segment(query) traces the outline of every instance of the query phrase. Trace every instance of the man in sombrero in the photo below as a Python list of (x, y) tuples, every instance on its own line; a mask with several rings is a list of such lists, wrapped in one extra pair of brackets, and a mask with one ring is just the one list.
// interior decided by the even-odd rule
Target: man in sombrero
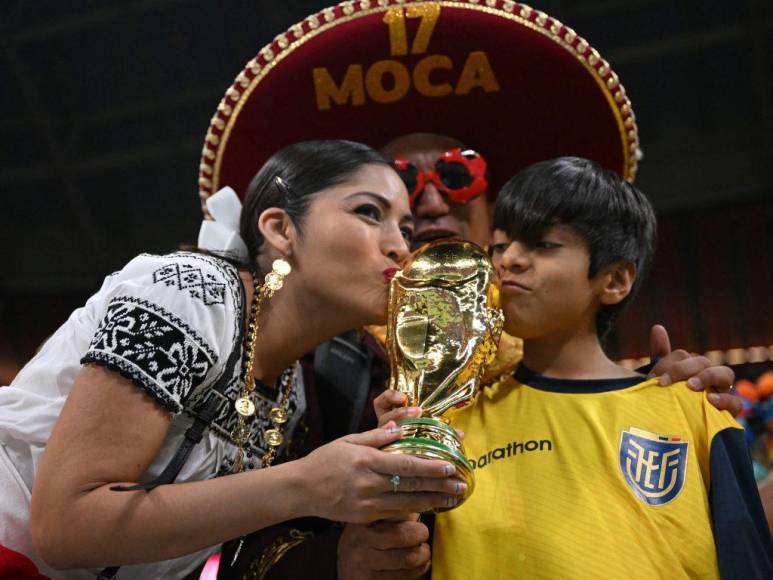
[[(531, 163), (564, 155), (587, 157), (633, 181), (637, 166), (638, 136), (634, 115), (624, 89), (606, 61), (575, 32), (545, 14), (512, 2), (347, 2), (311, 16), (278, 37), (246, 65), (218, 107), (207, 135), (200, 168), (200, 192), (203, 200), (223, 186), (232, 186), (241, 196), (255, 171), (275, 151), (292, 142), (320, 138), (346, 138), (381, 147), (394, 158), (409, 191), (416, 220), (416, 244), (442, 237), (460, 237), (486, 246), (490, 232), (490, 203), (501, 182)], [(278, 527), (274, 534), (252, 537), (233, 567), (232, 576), (293, 577), (302, 569), (305, 577), (331, 577), (337, 570), (341, 577), (364, 578), (388, 571), (415, 574), (425, 570), (430, 553), (424, 545), (429, 532), (420, 521), (341, 529), (310, 521)], [(344, 432), (361, 429), (375, 419), (368, 403), (383, 388), (386, 370), (377, 331), (358, 337), (347, 337), (318, 351), (314, 363), (319, 372), (317, 407), (308, 410), (308, 436), (296, 443), (302, 453)], [(697, 387), (728, 391), (733, 381), (731, 369), (711, 366), (706, 359), (671, 350), (663, 327), (654, 327), (651, 336), (651, 354), (661, 358), (651, 372), (664, 378), (663, 383), (694, 377)], [(496, 361), (484, 381), (513, 370), (519, 359), (519, 340), (505, 336)], [(714, 393), (713, 404), (737, 413), (741, 406), (730, 393)], [(349, 348), (349, 357), (336, 355)]]

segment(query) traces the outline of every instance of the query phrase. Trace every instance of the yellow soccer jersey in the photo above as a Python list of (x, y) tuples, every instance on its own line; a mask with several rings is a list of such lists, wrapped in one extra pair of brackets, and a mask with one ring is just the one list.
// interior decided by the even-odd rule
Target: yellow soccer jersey
[[(773, 577), (770, 534), (764, 521), (740, 427), (728, 413), (715, 410), (702, 393), (695, 393), (682, 384), (661, 388), (656, 379), (562, 380), (538, 376), (521, 365), (514, 376), (483, 390), (475, 404), (452, 415), (452, 424), (466, 433), (465, 445), (468, 459), (475, 469), (476, 489), (464, 505), (436, 517), (433, 541), (433, 579), (630, 578), (715, 578), (720, 574), (741, 577)], [(746, 548), (717, 557), (711, 519), (715, 519), (725, 551), (743, 542)], [(712, 478), (722, 480), (713, 489)]]

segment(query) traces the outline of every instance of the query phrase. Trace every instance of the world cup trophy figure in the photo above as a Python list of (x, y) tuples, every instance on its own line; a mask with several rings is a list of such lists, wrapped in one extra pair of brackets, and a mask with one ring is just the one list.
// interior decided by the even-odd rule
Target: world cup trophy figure
[(383, 447), (386, 451), (448, 461), (455, 466), (457, 475), (467, 483), (467, 490), (455, 507), (461, 504), (474, 490), (474, 473), (466, 458), (460, 437), (443, 416), (448, 410), (465, 406), (474, 401), (485, 366), (494, 359), (503, 323), (496, 272), (485, 251), (475, 244), (458, 240), (438, 240), (418, 250), (403, 269), (391, 280), (386, 345), (391, 371), (389, 387), (406, 395), (408, 405), (422, 407), (422, 417), (400, 420), (403, 438)]

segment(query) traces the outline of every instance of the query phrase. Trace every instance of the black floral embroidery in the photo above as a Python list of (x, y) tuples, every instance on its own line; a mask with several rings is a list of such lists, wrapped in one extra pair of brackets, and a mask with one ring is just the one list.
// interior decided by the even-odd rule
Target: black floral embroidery
[[(271, 425), (268, 416), (271, 408), (278, 406), (278, 398), (287, 387), (286, 383), (274, 392), (262, 394), (256, 391), (253, 397), (257, 412), (247, 420), (247, 425), (251, 435), (246, 450), (246, 469), (260, 468), (262, 458), (268, 448), (262, 435)], [(219, 476), (229, 473), (233, 465), (233, 455), (236, 450), (232, 442), (231, 434), (237, 423), (237, 416), (234, 409), (234, 402), (241, 394), (241, 377), (239, 376), (229, 386), (222, 397), (222, 402), (211, 425), (212, 432), (227, 444), (229, 451), (223, 458), (217, 472)], [(292, 439), (295, 426), (305, 411), (306, 404), (302, 379), (297, 376), (288, 400), (287, 411), (290, 419), (283, 429), (283, 434), (288, 441)], [(209, 396), (214, 396), (210, 390), (206, 390), (190, 401), (186, 406), (185, 413), (192, 415), (194, 410)], [(289, 377), (289, 373), (285, 373), (279, 382), (285, 382)], [(279, 451), (280, 458), (285, 452), (285, 445)], [(300, 367), (296, 373), (301, 373)]]
[(174, 286), (181, 290), (187, 290), (191, 296), (200, 300), (206, 305), (224, 304), (225, 284), (219, 281), (213, 274), (205, 272), (191, 264), (183, 263), (171, 263), (153, 271), (153, 283), (163, 283), (168, 286)]
[[(224, 394), (215, 395), (210, 387), (216, 382), (223, 365), (215, 365), (218, 358), (196, 331), (161, 307), (143, 300), (125, 296), (111, 300), (108, 311), (82, 363), (95, 363), (105, 365), (138, 384), (173, 413), (182, 412), (173, 420), (187, 427), (193, 415), (210, 396), (218, 397), (222, 402), (209, 428), (224, 450), (213, 475), (222, 475), (230, 472), (235, 451), (230, 435), (237, 421), (233, 403), (241, 394), (242, 363), (237, 363)], [(206, 305), (222, 304), (238, 313), (245, 309), (239, 287), (241, 283), (237, 269), (226, 261), (199, 253), (178, 252), (164, 256), (145, 254), (140, 255), (155, 262), (151, 282), (187, 291), (195, 299)], [(269, 425), (267, 412), (278, 403), (272, 399), (279, 393), (256, 393), (255, 401), (258, 412), (250, 420), (251, 439), (246, 449), (247, 469), (259, 469), (265, 450), (262, 434)], [(292, 440), (296, 425), (307, 409), (300, 370), (288, 402), (289, 421), (282, 429), (287, 441)], [(244, 321), (233, 315), (229, 345), (219, 344), (223, 361), (234, 348), (242, 352), (243, 346), (238, 340), (238, 328)], [(189, 373), (187, 381), (178, 376), (176, 368)], [(286, 450), (284, 445), (280, 450), (277, 462), (285, 459)], [(148, 335), (135, 337), (141, 324)], [(206, 369), (197, 364), (208, 360)], [(160, 346), (154, 350), (146, 341)], [(159, 347), (173, 342), (175, 347)], [(125, 352), (133, 353), (124, 358)], [(170, 390), (165, 390), (168, 381)]]
[(99, 327), (86, 354), (81, 360), (82, 364), (93, 362), (110, 367), (131, 379), (143, 387), (173, 413), (179, 413), (187, 396), (202, 384), (210, 369), (216, 364), (218, 357), (201, 336), (176, 316), (157, 305), (144, 300), (126, 296), (115, 297), (109, 302), (106, 315)]

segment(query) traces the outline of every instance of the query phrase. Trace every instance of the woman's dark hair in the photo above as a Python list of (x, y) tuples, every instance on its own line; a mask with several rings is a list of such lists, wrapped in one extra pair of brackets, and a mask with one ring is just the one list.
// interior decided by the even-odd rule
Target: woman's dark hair
[(276, 207), (284, 210), (302, 235), (303, 222), (314, 194), (329, 187), (342, 183), (364, 166), (370, 164), (381, 164), (391, 167), (390, 160), (379, 152), (363, 144), (344, 140), (321, 140), (300, 142), (284, 148), (272, 156), (254, 177), (248, 187), (241, 216), (240, 233), (247, 246), (250, 263), (254, 263), (263, 246), (264, 238), (258, 227), (258, 218), (265, 209)]
[(636, 294), (654, 250), (657, 226), (654, 210), (646, 196), (615, 173), (604, 169), (592, 161), (575, 157), (564, 157), (537, 163), (520, 172), (505, 184), (498, 196), (494, 216), (494, 227), (507, 233), (510, 238), (521, 240), (533, 246), (548, 227), (560, 224), (569, 226), (585, 240), (590, 254), (589, 279), (610, 264), (622, 260), (632, 263), (636, 269), (636, 277), (629, 295), (618, 304), (601, 306), (597, 315), (596, 323), (599, 336), (603, 337), (611, 327), (615, 317)]

